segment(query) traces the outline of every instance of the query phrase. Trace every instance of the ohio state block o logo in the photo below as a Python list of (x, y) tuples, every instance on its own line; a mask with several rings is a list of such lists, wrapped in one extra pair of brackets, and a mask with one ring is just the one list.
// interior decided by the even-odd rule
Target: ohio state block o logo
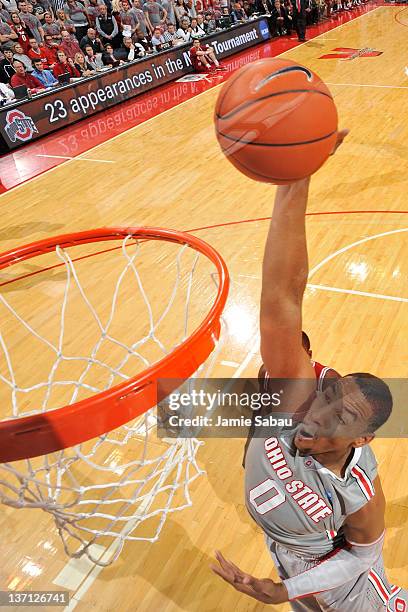
[(16, 140), (27, 141), (31, 139), (34, 133), (38, 133), (38, 130), (32, 118), (26, 115), (21, 111), (17, 109), (9, 111), (6, 116), (5, 131), (10, 141), (14, 143)]

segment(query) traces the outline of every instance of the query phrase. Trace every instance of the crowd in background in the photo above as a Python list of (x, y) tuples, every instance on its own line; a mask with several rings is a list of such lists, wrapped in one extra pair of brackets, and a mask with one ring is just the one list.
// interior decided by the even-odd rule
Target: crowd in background
[(364, 0), (241, 0), (236, 2), (229, 0), (6, 0), (0, 0), (0, 102), (3, 104), (15, 98), (15, 88), (25, 86), (30, 95), (55, 86), (93, 75), (99, 72), (181, 44), (191, 43), (192, 55), (196, 55), (194, 40), (263, 14), (271, 15), (275, 36), (282, 36), (297, 32), (299, 40), (304, 40), (306, 26), (339, 11), (352, 9)]

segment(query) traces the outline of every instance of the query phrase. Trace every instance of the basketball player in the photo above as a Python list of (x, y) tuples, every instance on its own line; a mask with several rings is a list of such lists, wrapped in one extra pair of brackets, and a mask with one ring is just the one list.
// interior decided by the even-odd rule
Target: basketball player
[[(294, 612), (367, 612), (382, 611), (403, 612), (408, 610), (408, 592), (390, 585), (385, 575), (382, 558), (385, 502), (374, 455), (369, 446), (375, 432), (388, 418), (392, 409), (392, 398), (387, 385), (380, 379), (370, 374), (356, 373), (341, 377), (324, 392), (317, 391), (316, 377), (309, 357), (301, 345), (302, 303), (308, 272), (308, 263), (305, 228), (305, 216), (310, 178), (278, 187), (264, 255), (260, 314), (261, 354), (269, 379), (268, 390), (274, 390), (274, 379), (287, 379), (276, 381), (276, 390), (282, 389), (279, 412), (293, 412), (307, 403), (308, 407), (301, 423), (279, 432), (279, 437), (251, 438), (246, 459), (246, 502), (249, 513), (264, 532), (267, 545), (282, 581), (276, 583), (269, 578), (258, 579), (244, 572), (217, 552), (218, 564), (212, 570), (239, 591), (267, 604), (278, 604), (289, 601)], [(337, 149), (348, 132), (338, 133)]]

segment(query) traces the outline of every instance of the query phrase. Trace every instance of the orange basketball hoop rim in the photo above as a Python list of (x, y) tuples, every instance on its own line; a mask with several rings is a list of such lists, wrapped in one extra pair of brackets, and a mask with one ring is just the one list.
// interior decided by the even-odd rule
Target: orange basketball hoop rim
[[(207, 358), (215, 347), (221, 331), (220, 318), (228, 296), (229, 286), (229, 275), (225, 262), (214, 248), (202, 240), (188, 233), (153, 227), (109, 227), (62, 235), (35, 242), (0, 254), (0, 270), (20, 262), (54, 251), (56, 247), (68, 248), (95, 242), (122, 240), (129, 236), (136, 240), (162, 240), (188, 246), (206, 256), (215, 265), (218, 275), (218, 290), (213, 304), (205, 318), (189, 337), (182, 342), (170, 353), (129, 380), (91, 397), (63, 407), (29, 416), (0, 422), (0, 463), (9, 462), (36, 457), (74, 446), (118, 428), (155, 406), (158, 400), (156, 383), (157, 379), (188, 379)], [(169, 393), (175, 388), (166, 387)]]

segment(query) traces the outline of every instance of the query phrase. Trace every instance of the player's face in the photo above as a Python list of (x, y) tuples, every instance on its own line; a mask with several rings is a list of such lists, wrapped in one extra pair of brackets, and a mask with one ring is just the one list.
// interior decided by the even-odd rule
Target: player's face
[(362, 446), (371, 440), (373, 436), (367, 433), (367, 427), (372, 414), (372, 409), (370, 404), (366, 399), (352, 377), (345, 377), (340, 379), (317, 396), (299, 427), (294, 441), (295, 445), (302, 455), (317, 455), (337, 451), (342, 451), (354, 446)]

